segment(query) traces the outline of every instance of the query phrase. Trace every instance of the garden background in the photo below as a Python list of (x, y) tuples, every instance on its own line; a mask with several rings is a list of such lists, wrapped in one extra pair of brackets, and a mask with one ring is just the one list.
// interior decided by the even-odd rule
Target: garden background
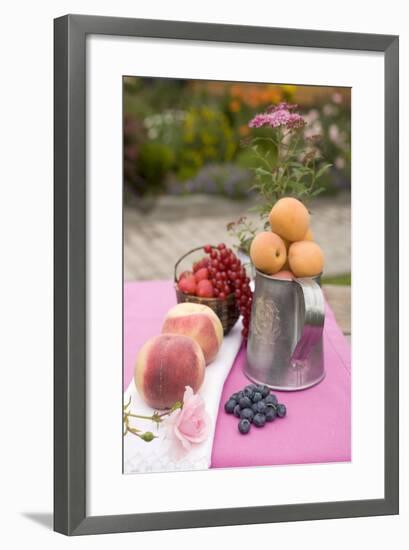
[(322, 191), (309, 205), (312, 216), (311, 224), (314, 237), (325, 253), (324, 290), (344, 333), (350, 338), (351, 207), (350, 202), (351, 175), (350, 128), (351, 122), (350, 89), (326, 87), (124, 77), (124, 280), (172, 279), (175, 261), (190, 249), (208, 243), (225, 242), (234, 247), (238, 240), (226, 230), (227, 224), (244, 216), (253, 227), (263, 228), (258, 214), (252, 211), (261, 200), (252, 188), (254, 178), (253, 169), (257, 162), (247, 143), (253, 135), (268, 136), (269, 129), (250, 129), (247, 122), (257, 113), (265, 111), (270, 105), (285, 101), (298, 104), (298, 110), (307, 121), (303, 137), (318, 143), (317, 164), (331, 163), (331, 167), (320, 180)]

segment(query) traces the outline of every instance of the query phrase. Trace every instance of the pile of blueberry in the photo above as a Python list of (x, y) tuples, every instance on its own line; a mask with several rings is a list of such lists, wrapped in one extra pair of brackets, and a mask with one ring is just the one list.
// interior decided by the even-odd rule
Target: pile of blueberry
[(229, 414), (233, 414), (240, 419), (238, 426), (239, 431), (242, 435), (249, 433), (252, 424), (259, 428), (264, 426), (268, 422), (272, 422), (276, 417), (283, 418), (286, 414), (286, 405), (278, 403), (277, 398), (267, 386), (262, 385), (250, 384), (242, 390), (232, 394), (225, 404), (225, 411)]

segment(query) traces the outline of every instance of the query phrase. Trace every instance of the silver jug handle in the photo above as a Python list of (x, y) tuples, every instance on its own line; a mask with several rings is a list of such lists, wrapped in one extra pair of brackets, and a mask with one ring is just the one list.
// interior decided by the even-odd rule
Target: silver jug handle
[(300, 278), (293, 281), (301, 287), (303, 293), (305, 310), (304, 323), (299, 341), (296, 345), (291, 358), (291, 364), (296, 364), (305, 360), (314, 346), (318, 343), (322, 336), (325, 317), (325, 308), (324, 297), (320, 286), (312, 278)]

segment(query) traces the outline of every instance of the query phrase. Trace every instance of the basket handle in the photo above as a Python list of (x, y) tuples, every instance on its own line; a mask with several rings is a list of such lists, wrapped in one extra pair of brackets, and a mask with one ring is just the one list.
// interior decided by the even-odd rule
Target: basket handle
[[(183, 260), (189, 255), (194, 252), (201, 250), (203, 250), (203, 246), (201, 246), (193, 249), (192, 249), (179, 258), (174, 267), (174, 281), (177, 282), (177, 271), (178, 267), (182, 260)], [(217, 248), (213, 246), (212, 246), (212, 248)]]

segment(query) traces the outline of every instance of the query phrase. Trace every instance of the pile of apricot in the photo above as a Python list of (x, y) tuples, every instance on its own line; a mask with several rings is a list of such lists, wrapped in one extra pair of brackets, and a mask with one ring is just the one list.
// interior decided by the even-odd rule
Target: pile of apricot
[(302, 202), (292, 197), (284, 197), (277, 201), (269, 215), (269, 221), (272, 231), (265, 231), (256, 235), (251, 244), (250, 255), (253, 263), (258, 270), (268, 275), (275, 276), (283, 276), (283, 278), (304, 277), (313, 277), (322, 273), (324, 265), (324, 255), (318, 244), (313, 241), (313, 237), (310, 227), (310, 214)]

